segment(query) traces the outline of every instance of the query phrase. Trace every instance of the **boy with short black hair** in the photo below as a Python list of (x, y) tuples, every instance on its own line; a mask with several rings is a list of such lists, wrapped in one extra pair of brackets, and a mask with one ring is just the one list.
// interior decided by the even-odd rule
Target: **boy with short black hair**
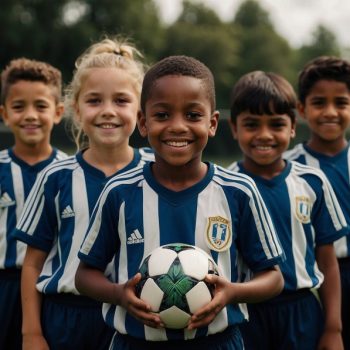
[[(233, 349), (244, 349), (237, 325), (247, 318), (245, 306), (239, 303), (259, 301), (278, 294), (284, 284), (276, 264), (280, 262), (282, 253), (267, 211), (259, 193), (250, 178), (244, 175), (233, 173), (213, 164), (202, 162), (202, 153), (209, 138), (215, 135), (219, 115), (215, 108), (214, 79), (208, 68), (196, 59), (185, 56), (171, 56), (157, 63), (145, 75), (141, 97), (141, 112), (138, 123), (141, 134), (148, 139), (155, 152), (155, 161), (115, 177), (108, 182), (94, 210), (86, 237), (79, 253), (81, 261), (76, 276), (76, 286), (81, 293), (105, 302), (104, 313), (106, 322), (117, 330), (111, 349)], [(160, 245), (178, 242), (185, 243), (198, 246), (213, 256), (223, 276), (207, 276), (206, 280), (216, 286), (214, 299), (196, 313), (185, 330), (169, 330), (164, 328), (158, 315), (151, 312), (150, 306), (135, 296), (135, 286), (140, 280), (140, 274), (136, 274), (143, 258)], [(255, 272), (255, 276), (250, 282), (242, 283), (242, 260)], [(111, 281), (105, 277), (104, 272), (108, 264), (114, 258), (115, 263)], [(136, 231), (141, 238), (133, 244), (127, 244), (127, 238)], [(217, 227), (221, 235), (215, 234)]]
[[(257, 71), (244, 75), (233, 88), (231, 103), (231, 126), (234, 137), (238, 142), (243, 154), (243, 160), (230, 166), (230, 169), (249, 175), (254, 179), (272, 218), (287, 259), (279, 264), (285, 281), (284, 290), (280, 295), (264, 302), (248, 305), (249, 321), (241, 327), (246, 349), (293, 350), (342, 349), (340, 309), (340, 276), (334, 250), (333, 242), (349, 233), (349, 228), (329, 182), (321, 171), (295, 162), (285, 161), (282, 156), (295, 134), (295, 117), (296, 97), (292, 87), (286, 80), (277, 74)], [(321, 305), (311, 290), (310, 289), (319, 289)]]
[(49, 164), (56, 160), (65, 158), (66, 154), (50, 146), (50, 137), (53, 126), (61, 121), (64, 106), (61, 102), (61, 72), (47, 63), (23, 58), (12, 60), (1, 74), (1, 103), (0, 112), (4, 122), (11, 130), (14, 136), (14, 146), (0, 152), (0, 249), (1, 253), (0, 264), (0, 321), (1, 325), (0, 340), (0, 349), (22, 349), (21, 333), (20, 275), (25, 251), (25, 245), (15, 240), (12, 234), (21, 213), (26, 198), (39, 173)]
[[(286, 152), (284, 156), (289, 159), (321, 169), (325, 173), (337, 196), (340, 205), (348, 222), (350, 222), (350, 182), (349, 178), (350, 164), (350, 157), (349, 144), (346, 138), (346, 132), (350, 124), (350, 63), (343, 59), (335, 57), (321, 56), (307, 63), (299, 75), (298, 88), (298, 110), (301, 117), (306, 121), (311, 133), (308, 141), (297, 145), (291, 150)], [(345, 350), (350, 350), (350, 237), (346, 236), (335, 242), (335, 248), (340, 270), (342, 294), (341, 304), (342, 310), (342, 333)]]

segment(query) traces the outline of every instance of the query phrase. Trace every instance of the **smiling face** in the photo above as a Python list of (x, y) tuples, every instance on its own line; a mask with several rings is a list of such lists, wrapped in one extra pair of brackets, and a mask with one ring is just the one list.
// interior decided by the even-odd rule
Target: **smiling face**
[(83, 80), (81, 88), (75, 108), (76, 116), (82, 128), (89, 139), (89, 144), (90, 148), (99, 147), (128, 147), (129, 139), (135, 128), (139, 104), (139, 97), (134, 84), (133, 80), (128, 73), (124, 70), (116, 68), (92, 68), (87, 71), (85, 79)]
[(43, 83), (44, 82), (19, 80), (9, 88), (5, 103), (1, 111), (5, 124), (12, 130), (15, 140), (15, 150), (18, 149), (37, 147), (44, 149), (50, 148), (50, 136), (53, 125), (59, 123), (63, 112), (63, 108), (62, 104), (56, 102), (52, 87)]
[(150, 144), (154, 150), (156, 159), (156, 166), (166, 169), (191, 165), (192, 168), (200, 167), (202, 152), (206, 145), (209, 137), (213, 137), (217, 128), (218, 118), (218, 112), (212, 112), (210, 100), (201, 80), (190, 76), (174, 75), (168, 75), (158, 79), (152, 88), (152, 92), (146, 102), (145, 113), (139, 120), (139, 129), (142, 136), (147, 136)]
[(282, 158), (282, 153), (288, 148), (290, 140), (295, 136), (295, 126), (289, 116), (285, 114), (281, 115), (255, 115), (248, 112), (243, 112), (238, 115), (235, 123), (231, 123), (231, 128), (234, 136), (237, 140), (244, 155), (243, 165), (245, 169), (257, 175), (266, 175), (270, 173), (271, 177), (278, 175), (284, 168), (284, 162)]
[(299, 104), (298, 109), (300, 114), (307, 122), (311, 131), (311, 138), (309, 143), (310, 147), (317, 151), (323, 151), (327, 148), (331, 147), (339, 151), (345, 147), (347, 143), (345, 136), (345, 132), (350, 123), (350, 92), (345, 83), (331, 80), (318, 80), (310, 91), (305, 100), (305, 104)]

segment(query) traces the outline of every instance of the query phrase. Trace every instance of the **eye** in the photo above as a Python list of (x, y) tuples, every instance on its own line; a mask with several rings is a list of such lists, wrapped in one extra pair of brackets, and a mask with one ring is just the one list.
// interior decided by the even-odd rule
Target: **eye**
[(248, 129), (253, 129), (258, 127), (258, 123), (254, 121), (246, 121), (242, 123), (242, 126)]
[(200, 112), (194, 111), (189, 112), (187, 114), (187, 118), (190, 120), (194, 120), (192, 121), (199, 120), (202, 116), (202, 114)]
[(155, 112), (154, 115), (157, 120), (165, 120), (169, 118), (169, 114), (167, 112), (163, 112), (161, 111), (159, 112)]
[(128, 103), (130, 102), (128, 98), (122, 97), (118, 97), (115, 101), (115, 103), (119, 105), (123, 105)]
[(349, 100), (347, 99), (340, 99), (336, 101), (336, 103), (337, 107), (342, 108), (346, 108), (349, 104)]

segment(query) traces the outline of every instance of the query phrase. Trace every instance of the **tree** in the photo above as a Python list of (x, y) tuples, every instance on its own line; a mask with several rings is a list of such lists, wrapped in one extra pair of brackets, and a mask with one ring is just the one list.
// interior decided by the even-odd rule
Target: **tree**
[(242, 75), (251, 71), (256, 70), (273, 71), (289, 79), (293, 77), (292, 50), (286, 40), (276, 33), (270, 20), (267, 12), (261, 8), (258, 2), (254, 0), (246, 0), (240, 7), (237, 12), (232, 24), (237, 30), (236, 40), (239, 44), (239, 55), (241, 59), (240, 63), (236, 70), (232, 72), (236, 80)]
[(215, 13), (214, 11), (201, 4), (184, 1), (183, 6), (183, 10), (177, 21), (168, 28), (166, 40), (161, 56), (165, 56), (177, 54), (185, 54), (196, 58), (203, 62), (210, 68), (214, 75), (216, 84), (217, 104), (220, 108), (228, 106), (228, 92), (232, 85), (232, 76), (230, 72), (236, 66), (238, 59), (236, 51), (236, 44), (234, 38), (234, 31), (232, 27), (222, 22)]
[(336, 56), (340, 56), (340, 47), (336, 38), (332, 31), (331, 31), (324, 26), (320, 25), (314, 30), (312, 40), (310, 44), (302, 46), (298, 51), (298, 68), (301, 69), (306, 63), (312, 59), (323, 55)]

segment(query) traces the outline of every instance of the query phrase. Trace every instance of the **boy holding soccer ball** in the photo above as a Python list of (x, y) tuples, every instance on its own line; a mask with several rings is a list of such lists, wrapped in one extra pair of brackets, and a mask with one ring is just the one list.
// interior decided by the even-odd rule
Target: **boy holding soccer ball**
[[(280, 264), (285, 283), (282, 293), (278, 296), (264, 302), (248, 305), (249, 321), (241, 327), (246, 349), (251, 350), (267, 349), (272, 350), (288, 349), (289, 350), (342, 349), (340, 310), (340, 291), (339, 272), (333, 245), (334, 241), (349, 234), (349, 228), (337, 201), (336, 196), (326, 177), (320, 170), (294, 162), (283, 160), (283, 152), (288, 148), (290, 140), (295, 136), (295, 116), (296, 97), (292, 86), (282, 77), (277, 74), (256, 71), (243, 75), (233, 88), (231, 103), (231, 125), (233, 133), (243, 153), (243, 160), (229, 167), (253, 178), (269, 210), (287, 259)], [(319, 293), (319, 301), (311, 290), (316, 288)]]
[[(138, 125), (141, 134), (148, 139), (155, 152), (155, 162), (134, 169), (110, 180), (102, 193), (93, 213), (85, 240), (79, 253), (81, 261), (76, 276), (76, 286), (81, 293), (105, 302), (103, 313), (106, 322), (116, 330), (111, 349), (223, 349), (244, 349), (238, 325), (248, 319), (244, 302), (257, 302), (277, 295), (283, 287), (283, 279), (277, 265), (282, 259), (283, 254), (264, 203), (253, 181), (248, 176), (228, 171), (214, 164), (202, 162), (201, 157), (209, 137), (214, 137), (217, 128), (219, 115), (215, 108), (214, 80), (210, 71), (205, 65), (193, 58), (185, 56), (170, 56), (157, 63), (145, 75), (141, 96), (141, 112), (139, 116)], [(216, 285), (213, 300), (193, 315), (186, 329), (176, 330), (164, 328), (159, 315), (150, 312), (150, 306), (135, 295), (135, 288), (141, 277), (137, 272), (144, 257), (159, 246), (178, 242), (197, 246), (211, 255), (217, 264), (222, 276), (206, 276), (207, 282)], [(254, 278), (245, 282), (247, 267), (254, 272)]]

